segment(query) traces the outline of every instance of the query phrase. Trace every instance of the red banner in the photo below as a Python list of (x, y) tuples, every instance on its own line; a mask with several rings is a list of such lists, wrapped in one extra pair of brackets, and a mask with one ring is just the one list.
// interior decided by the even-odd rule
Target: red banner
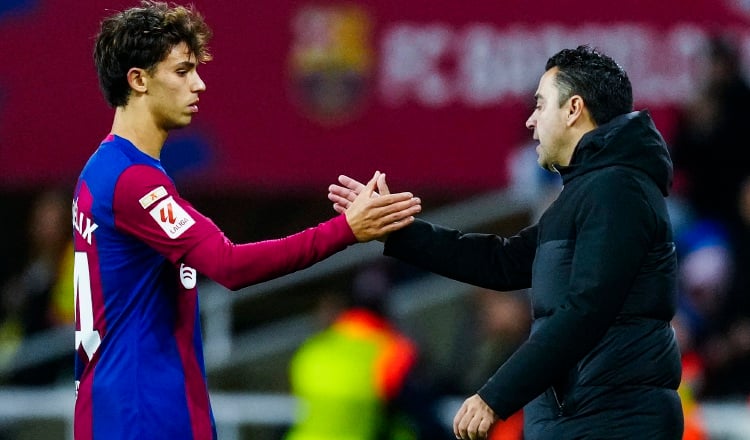
[[(619, 2), (546, 0), (534, 2), (440, 1), (302, 2), (298, 1), (254, 2), (192, 0), (214, 29), (213, 61), (198, 68), (207, 86), (192, 126), (171, 136), (162, 160), (184, 186), (253, 192), (320, 192), (342, 172), (364, 179), (376, 170), (386, 171), (395, 187), (426, 191), (471, 191), (498, 188), (507, 184), (506, 159), (513, 149), (531, 140), (524, 123), (532, 106), (534, 90), (547, 58), (561, 48), (589, 44), (610, 54), (629, 71), (638, 108), (648, 107), (669, 139), (674, 109), (691, 95), (697, 76), (696, 59), (708, 34), (720, 29), (737, 33), (745, 60), (750, 59), (749, 2), (739, 0), (688, 2), (676, 0)], [(138, 2), (100, 2), (15, 0), (0, 8), (0, 38), (4, 62), (0, 72), (0, 188), (7, 190), (52, 184), (72, 185), (85, 161), (110, 128), (112, 114), (99, 93), (91, 52), (100, 18)]]

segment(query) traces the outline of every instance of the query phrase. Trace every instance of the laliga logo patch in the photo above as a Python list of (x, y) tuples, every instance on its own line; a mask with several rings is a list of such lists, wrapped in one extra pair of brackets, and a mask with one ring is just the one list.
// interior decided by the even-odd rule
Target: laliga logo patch
[(169, 238), (175, 239), (182, 235), (185, 231), (195, 224), (195, 220), (175, 201), (172, 196), (163, 200), (149, 212), (151, 216), (166, 233)]
[(190, 290), (196, 287), (197, 279), (197, 273), (195, 269), (191, 267), (181, 264), (180, 267), (180, 279), (182, 284), (185, 289)]

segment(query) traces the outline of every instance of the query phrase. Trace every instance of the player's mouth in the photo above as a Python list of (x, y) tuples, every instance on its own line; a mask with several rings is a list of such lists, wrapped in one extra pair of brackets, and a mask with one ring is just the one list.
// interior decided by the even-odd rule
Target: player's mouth
[(198, 108), (198, 104), (197, 106), (198, 101), (196, 101), (189, 105), (188, 104), (188, 108), (192, 113), (196, 113), (199, 111)]

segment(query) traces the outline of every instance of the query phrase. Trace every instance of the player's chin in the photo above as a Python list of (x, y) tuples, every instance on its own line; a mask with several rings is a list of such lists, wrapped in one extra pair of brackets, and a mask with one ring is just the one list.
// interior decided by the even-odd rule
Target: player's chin
[(172, 121), (169, 128), (172, 129), (178, 129), (186, 127), (192, 122), (192, 116), (185, 116), (178, 119)]

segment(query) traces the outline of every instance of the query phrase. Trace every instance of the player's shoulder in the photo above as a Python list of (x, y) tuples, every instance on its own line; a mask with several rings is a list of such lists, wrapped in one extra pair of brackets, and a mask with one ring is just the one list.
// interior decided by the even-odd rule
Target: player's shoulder
[(82, 171), (81, 176), (86, 180), (112, 180), (118, 176), (121, 172), (134, 162), (126, 153), (126, 151), (118, 140), (110, 135), (101, 142), (98, 147), (88, 160)]
[(160, 184), (171, 181), (157, 159), (152, 158), (139, 150), (126, 139), (109, 134), (102, 142), (86, 164), (81, 174), (81, 179), (87, 181), (90, 186), (113, 189), (124, 180), (134, 180), (145, 179), (151, 181), (156, 181)]

